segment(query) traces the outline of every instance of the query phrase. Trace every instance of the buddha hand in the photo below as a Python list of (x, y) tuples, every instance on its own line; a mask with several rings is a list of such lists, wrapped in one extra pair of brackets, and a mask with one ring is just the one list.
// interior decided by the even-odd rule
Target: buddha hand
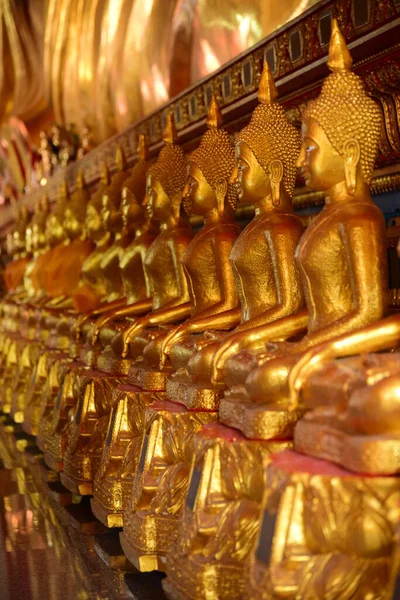
[(223, 379), (223, 368), (227, 359), (241, 350), (245, 348), (251, 347), (252, 343), (256, 342), (257, 340), (253, 338), (252, 334), (246, 333), (238, 333), (231, 336), (225, 341), (221, 345), (217, 351), (214, 358), (213, 363), (212, 383), (217, 384)]
[(295, 365), (291, 368), (288, 379), (289, 393), (288, 411), (292, 411), (296, 410), (300, 402), (301, 391), (306, 381), (322, 362), (324, 362), (332, 357), (328, 349), (323, 347), (323, 344), (307, 350), (300, 358)]
[(92, 339), (92, 345), (96, 344), (97, 340), (98, 340), (101, 328), (105, 326), (111, 319), (112, 321), (112, 316), (106, 314), (98, 318), (94, 324), (93, 328)]
[(140, 318), (134, 321), (131, 326), (126, 329), (122, 334), (123, 347), (121, 355), (125, 359), (129, 351), (129, 345), (132, 340), (148, 325), (148, 321), (144, 318), (140, 319)]
[(160, 369), (164, 369), (166, 361), (169, 355), (174, 344), (188, 333), (188, 327), (183, 324), (172, 329), (166, 336), (162, 344), (161, 350), (160, 365)]

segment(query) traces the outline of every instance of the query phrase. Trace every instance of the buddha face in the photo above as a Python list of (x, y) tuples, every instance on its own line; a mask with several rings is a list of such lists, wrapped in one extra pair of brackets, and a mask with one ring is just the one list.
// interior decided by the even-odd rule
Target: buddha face
[(142, 221), (143, 213), (142, 208), (138, 202), (135, 195), (127, 188), (123, 188), (122, 193), (122, 197), (120, 209), (122, 220), (123, 225), (125, 228), (134, 227)]
[(44, 233), (41, 229), (37, 224), (34, 224), (32, 230), (32, 247), (36, 250), (41, 248), (45, 245), (46, 239)]
[(67, 207), (65, 211), (64, 226), (67, 233), (70, 238), (73, 239), (79, 236), (82, 230), (82, 226), (80, 221), (76, 217), (73, 211), (68, 207)]
[(235, 146), (235, 159), (236, 165), (231, 180), (232, 183), (236, 183), (238, 187), (238, 198), (241, 203), (255, 203), (259, 200), (265, 199), (271, 193), (271, 188), (268, 176), (247, 144), (243, 142), (238, 142)]
[(46, 222), (46, 237), (50, 245), (55, 244), (60, 241), (64, 239), (65, 235), (64, 228), (55, 214), (51, 214), (48, 218)]
[(185, 210), (189, 215), (194, 214), (204, 216), (217, 206), (216, 195), (212, 187), (209, 185), (200, 169), (196, 165), (193, 161), (189, 161), (187, 176), (187, 180), (183, 194), (183, 203)]
[(121, 224), (121, 215), (116, 211), (114, 206), (107, 194), (105, 194), (102, 199), (101, 217), (103, 221), (106, 230), (113, 231), (119, 231)]
[(143, 204), (148, 212), (150, 219), (157, 221), (163, 221), (167, 219), (171, 216), (171, 202), (164, 190), (161, 184), (153, 175), (149, 174), (146, 180), (146, 195)]
[(85, 224), (89, 235), (92, 239), (96, 239), (103, 230), (103, 224), (100, 212), (92, 204), (88, 204), (85, 221)]
[(345, 180), (345, 163), (344, 159), (333, 147), (322, 128), (312, 119), (310, 119), (303, 123), (302, 132), (302, 143), (299, 158), (296, 165), (301, 169), (305, 179), (306, 185), (311, 189), (322, 191), (328, 190), (337, 184)]

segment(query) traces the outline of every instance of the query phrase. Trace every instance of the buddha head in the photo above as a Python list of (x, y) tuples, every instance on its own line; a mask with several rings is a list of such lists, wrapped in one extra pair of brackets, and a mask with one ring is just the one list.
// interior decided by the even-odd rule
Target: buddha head
[(138, 160), (133, 168), (129, 177), (124, 182), (122, 190), (122, 194), (120, 210), (122, 215), (123, 226), (127, 229), (135, 229), (142, 224), (144, 219), (143, 202), (146, 192), (146, 174), (148, 167), (148, 148), (145, 137), (142, 133), (139, 137), (138, 150)]
[(280, 206), (283, 189), (290, 198), (293, 194), (297, 173), (296, 162), (300, 147), (300, 137), (295, 127), (290, 124), (282, 107), (277, 101), (277, 91), (267, 62), (265, 61), (259, 87), (258, 98), (260, 102), (253, 112), (250, 122), (237, 136), (235, 142), (235, 152), (236, 166), (232, 179), (237, 183), (239, 199), (242, 203), (253, 203), (270, 198), (276, 209)]
[(112, 178), (111, 183), (105, 187), (101, 200), (101, 217), (103, 224), (105, 230), (115, 233), (120, 232), (122, 225), (122, 219), (120, 211), (122, 184), (126, 177), (126, 160), (121, 146), (118, 143), (115, 160), (117, 169), (116, 173)]
[(65, 219), (64, 226), (69, 239), (74, 239), (80, 236), (83, 232), (86, 213), (89, 197), (85, 186), (82, 169), (79, 169), (76, 182), (76, 188), (67, 204), (65, 211)]
[(58, 192), (56, 204), (54, 210), (49, 215), (46, 222), (46, 237), (50, 246), (53, 246), (63, 241), (66, 237), (65, 222), (65, 215), (68, 197), (68, 190), (66, 181), (64, 181), (60, 187)]
[(46, 233), (46, 225), (47, 219), (49, 215), (49, 203), (48, 196), (44, 195), (39, 201), (36, 207), (34, 215), (32, 222), (32, 247), (35, 252), (39, 251), (46, 247), (47, 242)]
[(100, 183), (98, 189), (91, 197), (87, 204), (84, 222), (84, 227), (89, 238), (95, 242), (99, 240), (103, 237), (105, 231), (104, 222), (102, 217), (103, 197), (105, 190), (110, 183), (109, 172), (106, 164), (103, 163), (101, 171)]
[(190, 155), (183, 203), (185, 210), (188, 214), (195, 214), (204, 216), (216, 207), (220, 216), (235, 211), (237, 200), (237, 193), (236, 186), (229, 181), (235, 165), (235, 148), (227, 132), (221, 129), (222, 117), (216, 98), (213, 93), (207, 117), (207, 131), (202, 137), (199, 147)]
[(182, 197), (183, 190), (185, 186), (187, 162), (183, 151), (181, 147), (176, 144), (177, 137), (173, 114), (169, 113), (163, 137), (164, 145), (158, 156), (156, 161), (151, 166), (148, 171), (146, 179), (146, 195), (143, 203), (147, 210), (150, 218), (155, 221), (165, 221), (172, 217), (177, 221), (179, 220)]
[(302, 168), (307, 186), (315, 190), (326, 191), (345, 181), (348, 194), (353, 195), (360, 186), (369, 183), (372, 175), (380, 137), (381, 121), (379, 108), (366, 93), (361, 79), (350, 71), (352, 59), (338, 26), (337, 22), (333, 19), (328, 64), (331, 73), (324, 82), (319, 97), (308, 105), (303, 115), (302, 144), (298, 165)]

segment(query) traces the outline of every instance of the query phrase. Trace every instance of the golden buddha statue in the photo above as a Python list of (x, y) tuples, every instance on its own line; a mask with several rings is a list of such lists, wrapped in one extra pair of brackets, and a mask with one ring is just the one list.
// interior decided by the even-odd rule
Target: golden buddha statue
[[(357, 303), (351, 315), (356, 327), (336, 327), (336, 335), (317, 335), (316, 340), (290, 369), (288, 382), (286, 362), (282, 370), (288, 392), (286, 402), (292, 411), (297, 406), (299, 390), (302, 386), (302, 405), (310, 409), (296, 425), (294, 445), (301, 453), (290, 451), (273, 457), (270, 469), (264, 517), (266, 523), (271, 520), (271, 513), (277, 513), (275, 531), (263, 540), (262, 530), (250, 573), (250, 598), (258, 599), (274, 597), (297, 598), (390, 598), (398, 568), (395, 533), (399, 517), (400, 487), (397, 476), (390, 475), (399, 472), (399, 440), (396, 415), (396, 380), (400, 362), (395, 354), (370, 355), (363, 358), (353, 357), (321, 366), (321, 359), (384, 349), (379, 330), (389, 345), (397, 344), (394, 325), (396, 317), (378, 321), (370, 316), (384, 317), (387, 297), (386, 281), (385, 246), (382, 228), (377, 226), (378, 221), (364, 213), (357, 216), (352, 237), (344, 238), (358, 277), (352, 281), (351, 293)], [(372, 150), (379, 140), (379, 112), (366, 94), (358, 78), (349, 72), (351, 60), (336, 22), (334, 23), (328, 64), (333, 72), (324, 83), (320, 97), (306, 110), (305, 119), (308, 135), (311, 121), (341, 124), (335, 130), (345, 146), (358, 141), (361, 168), (353, 177), (347, 168), (345, 172), (347, 191), (344, 201), (349, 203), (348, 190), (354, 189), (353, 197), (357, 200), (358, 178), (366, 186), (373, 165)], [(317, 173), (310, 155), (307, 164), (309, 182), (315, 182)], [(342, 235), (349, 229), (346, 221), (342, 226)], [(369, 172), (366, 167), (365, 156), (369, 156)], [(366, 207), (367, 191), (361, 200)], [(366, 113), (362, 122), (362, 107)], [(354, 245), (350, 251), (349, 239)]]
[[(215, 362), (221, 367), (231, 352), (240, 348), (242, 341), (248, 339), (254, 328), (268, 324), (298, 311), (303, 306), (303, 298), (300, 282), (300, 275), (294, 259), (295, 250), (304, 229), (299, 218), (295, 215), (291, 200), (296, 178), (296, 161), (300, 146), (299, 134), (289, 123), (281, 106), (276, 102), (277, 92), (266, 62), (260, 82), (259, 96), (260, 104), (254, 111), (249, 125), (236, 136), (236, 168), (232, 178), (239, 189), (240, 202), (255, 204), (255, 217), (243, 231), (234, 245), (230, 256), (241, 306), (208, 317), (203, 327), (213, 334), (197, 343), (197, 350), (184, 368), (176, 351), (171, 352), (176, 332), (171, 333), (163, 345), (164, 354), (170, 352), (173, 365), (176, 370), (167, 383), (167, 395), (175, 401), (181, 402), (188, 408), (197, 408), (217, 409), (224, 386), (223, 380), (213, 386), (211, 382), (213, 366)], [(253, 349), (261, 349), (263, 345), (261, 340)], [(220, 330), (231, 329), (227, 334)]]
[[(225, 327), (223, 317), (233, 311), (237, 311), (239, 305), (234, 276), (229, 257), (240, 230), (234, 219), (237, 197), (236, 186), (229, 181), (235, 164), (234, 146), (228, 134), (221, 128), (222, 116), (216, 100), (213, 95), (209, 108), (207, 120), (208, 129), (201, 139), (199, 147), (190, 155), (187, 181), (184, 193), (184, 205), (187, 213), (203, 216), (204, 224), (187, 249), (182, 259), (185, 274), (188, 284), (190, 299), (175, 318), (171, 314), (157, 324), (171, 324), (189, 317), (166, 334), (154, 335), (143, 351), (143, 355), (130, 371), (130, 379), (136, 378), (138, 384), (147, 389), (151, 389), (158, 372), (160, 373), (156, 389), (161, 390), (162, 381), (171, 373), (171, 368), (176, 369), (183, 367), (193, 352), (196, 342), (212, 321), (219, 318), (220, 326)], [(129, 342), (130, 336), (141, 331), (146, 324), (147, 316), (133, 324), (125, 336), (125, 343)], [(170, 364), (167, 357), (168, 349), (173, 349), (176, 357)]]
[[(146, 174), (148, 167), (148, 150), (145, 138), (142, 134), (139, 139), (138, 152), (138, 161), (127, 178), (123, 181), (119, 211), (116, 217), (122, 221), (122, 231), (117, 235), (121, 236), (121, 244), (116, 246), (115, 251), (110, 250), (110, 257), (104, 256), (102, 268), (107, 268), (110, 273), (109, 280), (112, 284), (113, 277), (118, 277), (122, 284), (122, 291), (115, 293), (119, 286), (109, 286), (111, 297), (97, 309), (80, 317), (76, 323), (75, 330), (78, 337), (84, 323), (91, 319), (96, 319), (90, 328), (86, 328), (86, 338), (90, 346), (95, 345), (101, 332), (101, 346), (107, 346), (116, 332), (115, 328), (105, 332), (102, 328), (115, 318), (115, 310), (142, 301), (146, 301), (146, 307), (150, 307), (152, 302), (147, 299), (147, 291), (146, 280), (143, 266), (144, 258), (148, 248), (155, 239), (157, 228), (152, 222), (148, 213), (142, 205), (145, 194)], [(104, 367), (99, 363), (99, 369)]]
[[(183, 151), (176, 143), (176, 132), (173, 117), (169, 115), (164, 136), (165, 144), (156, 161), (150, 168), (147, 175), (147, 191), (145, 201), (152, 218), (161, 222), (160, 233), (151, 245), (145, 256), (144, 266), (149, 286), (149, 295), (152, 299), (154, 319), (179, 313), (181, 303), (187, 304), (188, 293), (180, 260), (193, 235), (188, 222), (181, 218), (180, 212), (186, 173), (186, 161)], [(72, 491), (85, 490), (91, 489), (92, 482), (103, 451), (111, 406), (112, 388), (119, 384), (118, 373), (90, 373), (80, 392), (66, 453), (64, 459), (64, 470), (61, 477), (65, 486)], [(148, 311), (148, 302), (144, 301), (116, 310), (116, 317), (140, 314)], [(104, 403), (106, 387), (109, 391), (107, 399)], [(97, 402), (96, 395), (98, 389), (100, 396)], [(90, 438), (86, 435), (88, 431), (92, 432)], [(100, 412), (95, 419), (97, 408)], [(121, 349), (121, 344), (117, 343), (117, 348)]]
[[(144, 136), (140, 136), (138, 152), (139, 160), (133, 168), (130, 175), (122, 183), (122, 198), (120, 208), (123, 226), (129, 236), (136, 236), (120, 256), (120, 263), (119, 267), (124, 287), (124, 297), (111, 303), (106, 303), (91, 313), (87, 313), (74, 321), (74, 330), (75, 334), (79, 332), (86, 321), (92, 317), (95, 318), (104, 313), (104, 320), (114, 314), (115, 307), (135, 302), (144, 301), (151, 306), (151, 300), (147, 300), (147, 291), (143, 263), (145, 254), (148, 248), (154, 240), (156, 232), (148, 214), (141, 206), (145, 193), (145, 182), (148, 165), (147, 158), (147, 147)], [(40, 422), (38, 442), (45, 451), (45, 458), (50, 467), (57, 470), (63, 470), (63, 458), (68, 439), (67, 414), (76, 404), (79, 393), (79, 377), (83, 371), (81, 363), (71, 364), (67, 373), (64, 362), (64, 373), (57, 375), (60, 381), (64, 381), (63, 392), (57, 396), (57, 392), (42, 396)], [(104, 177), (98, 193), (103, 195), (108, 185)], [(88, 341), (90, 341), (90, 327), (85, 333)], [(100, 330), (102, 342), (104, 331)], [(111, 337), (116, 333), (114, 328), (111, 333)], [(111, 341), (109, 336), (104, 345)], [(57, 367), (52, 367), (55, 372)]]
[[(255, 109), (250, 122), (236, 137), (236, 167), (233, 178), (238, 182), (240, 200), (255, 204), (255, 217), (243, 231), (234, 245), (231, 256), (241, 307), (222, 316), (234, 329), (226, 333), (219, 331), (222, 320), (211, 323), (210, 329), (216, 329), (208, 340), (201, 340), (198, 352), (189, 360), (186, 374), (174, 373), (167, 384), (167, 396), (199, 412), (199, 407), (216, 409), (223, 390), (223, 382), (213, 386), (211, 382), (213, 362), (220, 349), (227, 350), (231, 339), (243, 339), (257, 327), (296, 312), (302, 307), (303, 297), (300, 285), (300, 274), (295, 261), (295, 250), (304, 229), (293, 210), (291, 200), (296, 178), (296, 162), (300, 146), (299, 135), (289, 123), (283, 109), (276, 101), (276, 89), (267, 65), (264, 66), (259, 93), (260, 105)], [(289, 442), (249, 440), (236, 430), (214, 424), (195, 432), (195, 463), (188, 494), (191, 504), (182, 507), (181, 528), (175, 545), (176, 533), (169, 536), (172, 543), (166, 544), (168, 577), (165, 587), (170, 598), (184, 597), (195, 589), (196, 597), (240, 598), (244, 596), (249, 555), (257, 532), (261, 510), (264, 471), (271, 453), (286, 448)], [(166, 473), (156, 480), (157, 497), (163, 497), (166, 509), (170, 508), (164, 499), (179, 487), (170, 467), (170, 476)], [(182, 467), (177, 460), (173, 467), (177, 471)], [(258, 352), (263, 348), (260, 344), (253, 349)], [(175, 447), (181, 445), (174, 435)], [(154, 404), (147, 412), (154, 411)], [(146, 489), (155, 506), (155, 501)], [(188, 489), (186, 481), (184, 491)]]
[[(384, 315), (387, 307), (387, 280), (384, 221), (381, 213), (371, 200), (368, 188), (379, 137), (379, 112), (372, 101), (367, 98), (358, 79), (349, 73), (349, 54), (334, 22), (329, 63), (334, 72), (324, 85), (320, 98), (307, 110), (303, 127), (303, 144), (298, 163), (307, 163), (306, 178), (308, 185), (326, 191), (328, 198), (325, 207), (303, 235), (296, 251), (296, 255), (308, 313), (302, 311), (251, 331), (248, 339), (241, 347), (250, 349), (228, 358), (223, 367), (224, 380), (233, 387), (220, 402), (220, 418), (222, 422), (234, 426), (246, 435), (252, 451), (239, 462), (223, 469), (222, 480), (229, 481), (233, 468), (237, 473), (235, 480), (235, 501), (246, 495), (246, 480), (254, 471), (253, 453), (263, 440), (289, 437), (297, 420), (305, 411), (304, 405), (289, 413), (288, 398), (288, 372), (305, 349), (323, 339), (331, 339), (342, 330), (355, 330), (360, 322), (372, 322)], [(164, 582), (170, 598), (182, 597), (183, 578), (188, 566), (194, 564), (191, 586), (215, 572), (220, 573), (220, 581), (208, 581), (203, 597), (217, 589), (219, 597), (243, 597), (243, 587), (248, 589), (248, 571), (251, 552), (241, 556), (234, 572), (238, 574), (238, 595), (224, 596), (224, 576), (227, 566), (215, 556), (210, 560), (196, 560), (196, 551), (179, 554), (175, 547), (167, 558), (168, 579)], [(204, 529), (210, 537), (218, 531), (231, 541), (244, 538), (249, 527), (259, 529), (260, 521), (255, 512), (248, 522), (241, 518), (240, 510), (233, 509), (234, 526), (227, 527), (219, 517), (209, 526), (212, 511), (203, 515), (195, 504), (185, 525), (187, 531), (190, 523), (198, 534), (199, 545), (204, 538)], [(287, 566), (281, 563), (274, 572), (268, 571), (257, 594), (270, 593), (264, 597), (312, 598), (317, 597), (326, 598), (329, 585), (322, 594), (303, 595), (303, 588), (299, 587), (291, 594), (292, 571), (301, 548), (302, 539), (299, 546), (292, 546), (292, 561), (279, 579), (279, 570)], [(279, 549), (286, 539), (285, 520), (291, 519), (295, 530), (297, 516), (301, 517), (298, 505), (293, 501), (289, 512), (282, 512), (274, 542)], [(260, 340), (276, 342), (263, 355), (252, 349)], [(308, 333), (298, 341), (277, 342), (299, 335), (301, 328), (308, 325)], [(268, 480), (265, 486), (268, 499), (280, 481), (275, 477), (276, 484)], [(232, 452), (244, 442), (238, 438), (228, 441)], [(282, 586), (267, 587), (268, 577), (277, 577)], [(249, 374), (244, 388), (243, 377), (257, 362), (264, 363)], [(210, 502), (211, 492), (205, 492), (201, 498), (203, 506)], [(221, 512), (230, 510), (229, 502), (220, 501)], [(308, 556), (297, 565), (299, 573), (307, 563)], [(200, 480), (208, 474), (205, 463), (199, 476)], [(214, 439), (215, 449), (222, 448), (222, 443)], [(249, 497), (257, 504), (254, 492)], [(196, 435), (201, 439), (206, 433), (200, 432)], [(245, 366), (239, 369), (240, 357)], [(293, 461), (287, 460), (288, 471)], [(309, 546), (309, 556), (314, 550)]]
[[(201, 140), (199, 147), (190, 156), (187, 182), (184, 192), (184, 202), (186, 211), (204, 216), (204, 226), (188, 246), (182, 260), (189, 286), (192, 309), (190, 317), (175, 329), (176, 343), (180, 344), (181, 334), (187, 355), (197, 339), (192, 333), (202, 331), (202, 324), (214, 315), (237, 308), (238, 300), (234, 284), (234, 277), (229, 258), (232, 247), (239, 233), (239, 229), (234, 220), (237, 192), (229, 182), (234, 165), (234, 147), (228, 134), (220, 127), (222, 119), (218, 104), (213, 96), (210, 106), (207, 121), (208, 128)], [(171, 371), (171, 367), (160, 369), (161, 352), (163, 340), (170, 335), (161, 329), (143, 350), (143, 357), (138, 358), (129, 373), (129, 381), (142, 383), (146, 394), (156, 383), (159, 392), (165, 375)], [(204, 423), (216, 419), (216, 413), (191, 413), (167, 402), (153, 407), (156, 420), (162, 422), (165, 414), (166, 422), (159, 427), (185, 429), (185, 441), (190, 446), (194, 431)], [(112, 494), (108, 493), (108, 507), (115, 509), (111, 519), (116, 520), (116, 512), (123, 513), (130, 492), (127, 477), (121, 478), (121, 472), (127, 472), (127, 457), (119, 456), (119, 463), (123, 468), (116, 472), (117, 459), (112, 460), (112, 480), (115, 487), (122, 485), (127, 492), (116, 510), (116, 502), (109, 502)], [(98, 502), (99, 494), (112, 482), (105, 480), (106, 470), (95, 478), (94, 503)], [(146, 429), (146, 419), (142, 418), (142, 431), (133, 423), (129, 453)], [(169, 520), (169, 528), (173, 528), (186, 489), (182, 480), (179, 494), (181, 501), (176, 503), (176, 510)], [(106, 445), (104, 456), (110, 459), (111, 449)], [(138, 408), (136, 396), (133, 412), (144, 409), (142, 405)], [(125, 420), (129, 423), (133, 421), (127, 408)], [(119, 443), (118, 433), (114, 431), (116, 449)], [(121, 435), (128, 439), (127, 429), (121, 429)], [(179, 458), (186, 453), (181, 447), (178, 453)], [(132, 481), (135, 469), (133, 467), (128, 480)], [(102, 491), (97, 480), (103, 478)], [(186, 467), (186, 481), (189, 471), (189, 463)], [(146, 515), (145, 519), (152, 519), (153, 515)], [(131, 537), (127, 527), (126, 537)], [(173, 430), (171, 435), (180, 434)], [(164, 519), (164, 527), (168, 521)]]
[[(397, 393), (400, 371), (400, 358), (397, 351), (400, 341), (400, 317), (396, 314), (360, 329), (315, 346), (305, 353), (291, 371), (289, 377), (290, 407), (295, 407), (300, 400), (310, 410), (298, 424), (295, 433), (295, 448), (302, 452), (337, 463), (349, 470), (361, 473), (387, 474), (400, 472), (398, 449), (400, 445)], [(305, 439), (313, 431), (314, 439)], [(335, 445), (328, 443), (333, 437), (336, 441)], [(400, 256), (400, 242), (397, 249)]]
[[(326, 192), (326, 205), (303, 235), (296, 252), (307, 309), (269, 325), (254, 329), (246, 343), (250, 346), (257, 339), (266, 342), (274, 342), (298, 335), (302, 327), (307, 327), (307, 334), (298, 341), (273, 344), (258, 360), (262, 365), (250, 372), (244, 388), (235, 388), (226, 394), (220, 405), (220, 415), (223, 423), (240, 428), (248, 437), (265, 439), (272, 436), (290, 434), (297, 419), (304, 411), (304, 406), (288, 413), (288, 373), (304, 352), (313, 346), (376, 321), (386, 314), (388, 303), (388, 282), (384, 219), (380, 209), (372, 202), (368, 186), (372, 173), (380, 135), (380, 114), (376, 105), (365, 93), (360, 79), (350, 72), (351, 57), (336, 24), (334, 23), (328, 64), (332, 72), (324, 83), (320, 97), (309, 105), (304, 115), (302, 134), (303, 140), (298, 165), (302, 168), (308, 187)], [(275, 418), (276, 425), (275, 431), (272, 423)], [(252, 366), (255, 360), (246, 362)]]
[[(106, 297), (107, 293), (101, 267), (101, 262), (105, 253), (110, 249), (113, 241), (113, 236), (110, 230), (106, 229), (106, 225), (102, 217), (103, 198), (108, 188), (112, 186), (112, 182), (109, 184), (108, 169), (104, 163), (99, 190), (91, 197), (87, 205), (85, 220), (85, 226), (88, 237), (94, 242), (95, 246), (94, 250), (88, 255), (82, 266), (80, 281), (73, 298), (73, 303), (75, 310), (79, 313), (88, 312), (98, 307)], [(107, 185), (103, 185), (107, 180)]]

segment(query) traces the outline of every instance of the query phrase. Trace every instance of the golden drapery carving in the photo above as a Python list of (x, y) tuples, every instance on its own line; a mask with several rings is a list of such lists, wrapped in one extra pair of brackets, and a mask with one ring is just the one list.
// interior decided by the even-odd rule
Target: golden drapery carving
[(53, 105), (55, 121), (61, 125), (75, 123), (80, 133), (87, 124), (92, 128), (95, 142), (101, 142), (161, 105), (173, 96), (208, 74), (314, 4), (316, 0), (285, 0), (279, 3), (279, 10), (274, 0), (167, 0), (50, 0), (46, 3), (35, 0), (0, 0), (0, 52), (3, 67), (0, 71), (0, 121), (12, 114), (26, 122), (40, 113), (49, 101)]

